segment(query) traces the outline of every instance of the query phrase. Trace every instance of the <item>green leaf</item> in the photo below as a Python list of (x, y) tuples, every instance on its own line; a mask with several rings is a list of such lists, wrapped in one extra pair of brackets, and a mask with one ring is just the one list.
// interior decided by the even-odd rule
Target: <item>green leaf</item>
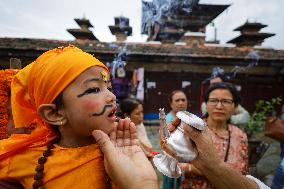
[(258, 132), (262, 131), (264, 127), (267, 116), (272, 113), (272, 112), (275, 108), (276, 105), (280, 105), (280, 104), (282, 100), (280, 97), (275, 97), (277, 98), (273, 98), (270, 100), (260, 100), (256, 102), (255, 107), (256, 107), (254, 112), (253, 112), (247, 125), (245, 128), (245, 130), (249, 136)]

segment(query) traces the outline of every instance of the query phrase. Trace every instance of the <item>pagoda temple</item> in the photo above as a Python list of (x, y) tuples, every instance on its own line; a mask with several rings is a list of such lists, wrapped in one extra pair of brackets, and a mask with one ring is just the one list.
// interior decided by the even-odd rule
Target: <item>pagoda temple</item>
[(276, 34), (268, 33), (260, 33), (259, 31), (263, 28), (267, 27), (268, 26), (257, 22), (251, 23), (247, 21), (247, 22), (233, 30), (236, 31), (240, 31), (241, 33), (241, 35), (227, 42), (227, 43), (231, 43), (236, 44), (237, 47), (246, 46), (254, 46), (258, 45), (260, 46), (265, 39), (275, 35)]
[(115, 25), (108, 26), (112, 34), (116, 36), (117, 42), (122, 42), (126, 40), (128, 35), (129, 36), (132, 35), (132, 27), (129, 26), (129, 19), (125, 17), (121, 16), (119, 17), (115, 17)]
[(68, 32), (76, 38), (76, 40), (94, 40), (98, 41), (98, 39), (94, 36), (93, 32), (88, 28), (93, 27), (93, 26), (88, 19), (84, 18), (80, 19), (79, 18), (75, 18), (76, 23), (80, 26), (80, 29), (67, 29)]
[(180, 40), (187, 32), (194, 33), (198, 32), (205, 33), (205, 27), (220, 14), (231, 5), (223, 5), (203, 4), (199, 4), (199, 1), (197, 0), (191, 5), (191, 9), (186, 12), (184, 7), (180, 6), (176, 6), (174, 10), (171, 11), (171, 14), (169, 13), (163, 15), (156, 20), (151, 20), (155, 15), (160, 14), (158, 9), (157, 11), (157, 6), (158, 0), (151, 1), (153, 2), (148, 2), (142, 1), (142, 29), (141, 33), (148, 35), (148, 41), (160, 41), (163, 43), (174, 43)]

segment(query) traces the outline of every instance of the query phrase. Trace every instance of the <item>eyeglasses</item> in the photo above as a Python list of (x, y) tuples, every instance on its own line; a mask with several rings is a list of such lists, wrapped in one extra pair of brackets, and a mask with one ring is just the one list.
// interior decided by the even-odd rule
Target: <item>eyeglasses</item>
[(209, 98), (207, 102), (208, 105), (215, 106), (220, 102), (221, 104), (222, 105), (226, 107), (228, 107), (234, 104), (234, 101), (231, 99), (219, 99), (221, 100), (213, 98)]

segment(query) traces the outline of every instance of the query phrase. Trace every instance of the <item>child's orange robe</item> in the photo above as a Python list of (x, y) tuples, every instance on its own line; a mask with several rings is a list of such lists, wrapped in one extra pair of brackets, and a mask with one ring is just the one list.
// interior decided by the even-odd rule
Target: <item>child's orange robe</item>
[[(104, 168), (103, 156), (96, 144), (77, 148), (63, 148), (56, 145), (54, 149), (52, 149), (52, 155), (49, 156), (44, 166), (44, 176), (43, 178), (44, 188), (49, 189), (88, 189), (102, 189), (109, 188), (110, 183)], [(34, 181), (35, 167), (36, 169), (38, 159), (42, 154), (46, 147), (41, 147), (37, 148), (31, 148), (27, 151), (18, 154), (5, 159), (0, 162), (0, 180), (13, 179), (18, 181), (27, 189), (32, 189), (32, 185)]]

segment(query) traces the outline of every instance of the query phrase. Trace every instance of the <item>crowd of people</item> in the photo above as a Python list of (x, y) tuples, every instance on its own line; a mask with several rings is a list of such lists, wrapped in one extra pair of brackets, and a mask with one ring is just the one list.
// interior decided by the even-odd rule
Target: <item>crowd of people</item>
[[(33, 62), (13, 75), (7, 103), (1, 106), (6, 106), (9, 119), (10, 128), (14, 128), (15, 132), (4, 133), (0, 141), (0, 188), (12, 189), (21, 188), (76, 188), (109, 188), (136, 189), (140, 188), (159, 189), (157, 176), (151, 160), (156, 154), (148, 137), (143, 122), (143, 103), (133, 98), (124, 99), (120, 104), (121, 118), (116, 117), (116, 98), (111, 89), (110, 72), (104, 64), (91, 55), (74, 46), (71, 45), (67, 47), (52, 49), (42, 54)], [(184, 128), (184, 134), (194, 142), (199, 155), (192, 162), (180, 165), (184, 173), (183, 177), (175, 179), (167, 177), (163, 178), (163, 188), (204, 189), (208, 188), (227, 189), (265, 189), (270, 188), (248, 173), (248, 140), (246, 135), (231, 118), (241, 107), (238, 92), (232, 83), (220, 82), (210, 85), (203, 97), (206, 112), (203, 118), (207, 125), (204, 131), (199, 131), (190, 126)], [(166, 116), (166, 122), (169, 123), (174, 120), (178, 111), (188, 110), (188, 100), (186, 94), (181, 90), (174, 90), (169, 96), (170, 111)], [(172, 133), (177, 128), (168, 128)]]

